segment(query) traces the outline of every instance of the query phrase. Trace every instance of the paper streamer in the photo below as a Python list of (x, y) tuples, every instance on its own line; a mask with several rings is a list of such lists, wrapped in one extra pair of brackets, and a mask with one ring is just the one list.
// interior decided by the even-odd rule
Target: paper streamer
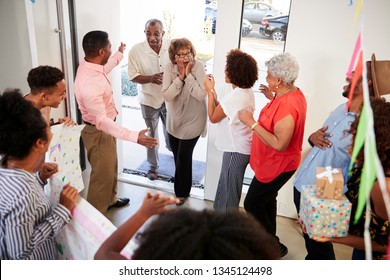
[(361, 12), (363, 5), (363, 0), (359, 0), (357, 4), (357, 6), (354, 19), (352, 27), (353, 30), (354, 28), (356, 23), (361, 13)]
[[(365, 207), (367, 212), (365, 223), (364, 234), (366, 257), (368, 260), (372, 259), (371, 238), (369, 233), (370, 215), (369, 211), (371, 210), (370, 203), (370, 193), (376, 179), (377, 180), (382, 192), (385, 205), (388, 216), (390, 216), (390, 199), (386, 189), (386, 183), (383, 169), (377, 153), (374, 126), (374, 120), (370, 100), (367, 77), (366, 65), (361, 62), (362, 68), (362, 83), (363, 89), (364, 105), (361, 112), (353, 149), (350, 168), (351, 169), (356, 158), (356, 157), (364, 145), (364, 161), (360, 183), (358, 198), (358, 203), (354, 223), (356, 223), (361, 217)], [(361, 47), (361, 57), (363, 57), (363, 47)]]
[(367, 65), (363, 65), (363, 55), (362, 51), (360, 51), (358, 57), (358, 61), (357, 66), (355, 70), (353, 75), (349, 93), (348, 97), (348, 101), (346, 107), (348, 110), (352, 99), (354, 94), (353, 94), (357, 84), (357, 83), (361, 76), (362, 78), (363, 68)]
[(348, 78), (351, 78), (352, 73), (354, 68), (356, 64), (356, 59), (361, 49), (361, 32), (359, 32), (359, 34), (355, 44), (355, 46), (348, 69), (346, 74)]

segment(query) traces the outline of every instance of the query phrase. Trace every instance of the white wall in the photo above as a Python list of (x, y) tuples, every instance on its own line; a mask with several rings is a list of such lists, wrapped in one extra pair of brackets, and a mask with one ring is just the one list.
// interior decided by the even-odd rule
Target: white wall
[[(1, 47), (0, 57), (3, 67), (0, 68), (0, 91), (8, 87), (20, 88), (24, 94), (29, 93), (29, 87), (26, 80), (28, 73), (31, 69), (40, 65), (49, 65), (62, 68), (59, 38), (59, 34), (53, 30), (58, 27), (56, 1), (48, 0), (37, 1), (34, 3), (28, 0), (0, 0), (0, 28), (3, 40)], [(58, 108), (51, 111), (51, 116), (55, 121), (60, 117), (65, 116), (65, 101)]]
[[(362, 44), (365, 49), (365, 59), (370, 60), (372, 52), (376, 53), (378, 59), (390, 59), (390, 37), (386, 31), (386, 27), (390, 26), (390, 18), (387, 14), (390, 10), (390, 0), (376, 0), (364, 1), (364, 4), (360, 21), (353, 26), (357, 0), (353, 6), (348, 6), (349, 1), (331, 0), (324, 1), (314, 0), (293, 0), (286, 44), (286, 51), (297, 57), (301, 68), (299, 77), (296, 83), (304, 92), (308, 101), (308, 116), (306, 126), (307, 133), (318, 129), (329, 113), (333, 109), (344, 100), (341, 95), (342, 88), (345, 83), (345, 76), (361, 24), (364, 26)], [(307, 12), (309, 11), (320, 11), (318, 12)]]
[(0, 57), (1, 64), (0, 71), (0, 92), (9, 87), (21, 89), (23, 93), (28, 93), (29, 88), (26, 79), (28, 71), (32, 68), (32, 63), (27, 23), (26, 9), (24, 0), (0, 0), (0, 32), (2, 39)]

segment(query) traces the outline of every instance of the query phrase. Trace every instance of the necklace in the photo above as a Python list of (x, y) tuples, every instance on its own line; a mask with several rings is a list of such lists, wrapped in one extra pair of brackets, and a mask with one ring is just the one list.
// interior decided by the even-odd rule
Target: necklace
[(280, 97), (292, 90), (294, 87), (294, 86), (287, 88), (286, 90), (280, 93), (277, 93), (276, 97)]

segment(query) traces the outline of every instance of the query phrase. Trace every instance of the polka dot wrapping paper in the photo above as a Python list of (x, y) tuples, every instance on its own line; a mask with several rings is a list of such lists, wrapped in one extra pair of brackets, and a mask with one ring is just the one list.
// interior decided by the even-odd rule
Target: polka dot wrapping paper
[(302, 187), (299, 215), (305, 225), (308, 234), (310, 238), (317, 237), (343, 237), (348, 236), (348, 231), (352, 205), (347, 198), (343, 194), (343, 199), (340, 200), (316, 198), (316, 185), (307, 185)]

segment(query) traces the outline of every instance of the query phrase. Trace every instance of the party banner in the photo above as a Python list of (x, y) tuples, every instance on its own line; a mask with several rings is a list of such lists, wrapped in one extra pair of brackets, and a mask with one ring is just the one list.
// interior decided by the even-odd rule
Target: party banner
[(50, 162), (58, 164), (58, 172), (52, 176), (45, 190), (48, 195), (49, 195), (52, 205), (57, 205), (59, 201), (59, 195), (64, 185), (68, 183), (80, 192), (84, 189), (84, 185), (82, 177), (82, 172), (79, 161), (80, 157), (80, 139), (81, 131), (85, 125), (65, 126), (61, 124), (59, 125), (51, 126), (52, 138), (46, 157), (46, 162)]
[[(108, 219), (89, 203), (81, 197), (73, 212), (73, 220), (56, 236), (56, 243), (59, 254), (59, 258), (65, 260), (93, 260), (95, 254), (100, 246), (116, 229), (116, 228)], [(130, 259), (137, 245), (131, 240), (120, 253), (127, 258)]]
[[(93, 260), (95, 253), (106, 238), (114, 232), (116, 228), (105, 216), (84, 199), (81, 196), (72, 213), (73, 217), (72, 221), (62, 229), (56, 237), (56, 243), (59, 254), (59, 258), (65, 260)], [(57, 125), (50, 127), (53, 135), (46, 157), (46, 162), (58, 163), (58, 172), (51, 177), (45, 189), (54, 208), (59, 202), (60, 193), (65, 185), (69, 183), (79, 191), (84, 190), (84, 185), (82, 177), (82, 171), (79, 163), (80, 153), (80, 135), (84, 125), (70, 126)], [(136, 246), (134, 242), (130, 241), (121, 253), (125, 257), (130, 258)]]

